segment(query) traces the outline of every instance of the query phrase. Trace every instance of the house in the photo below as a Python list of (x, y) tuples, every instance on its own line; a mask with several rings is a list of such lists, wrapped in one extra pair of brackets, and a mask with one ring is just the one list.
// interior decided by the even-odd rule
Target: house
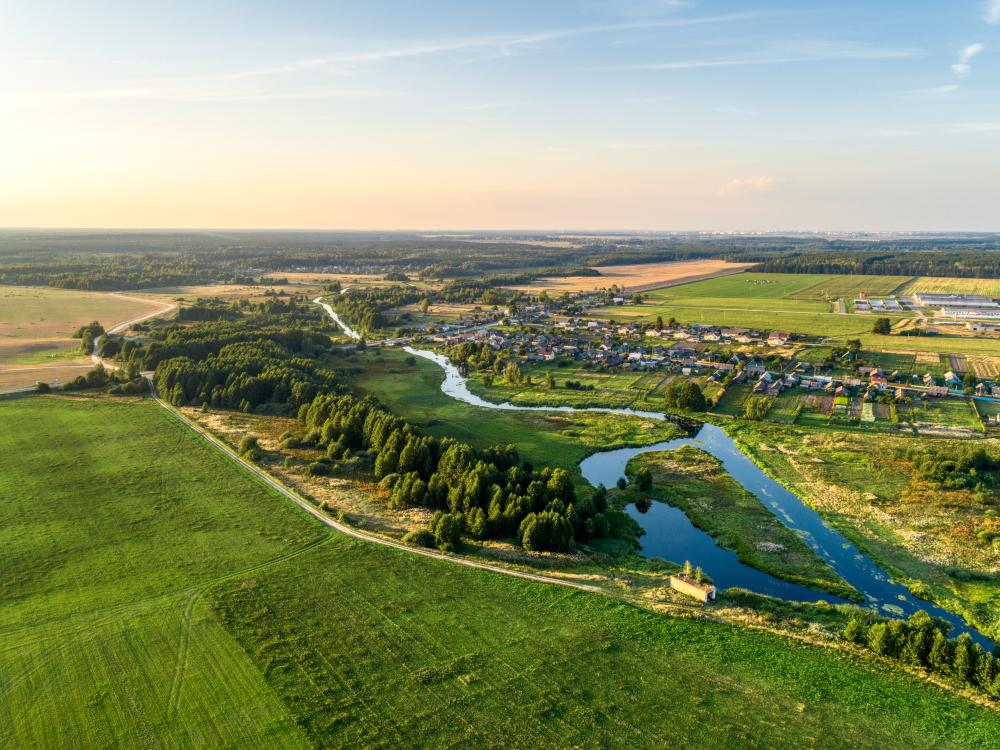
[(936, 385), (936, 381), (934, 377), (931, 373), (925, 373), (922, 380), (923, 384), (928, 387)]
[(670, 575), (670, 584), (671, 588), (699, 600), (703, 602), (707, 602), (715, 599), (716, 595), (716, 587), (710, 584), (699, 582), (692, 578), (679, 574)]
[(948, 388), (944, 386), (938, 386), (928, 386), (926, 393), (929, 396), (935, 397), (944, 398), (948, 396)]
[(768, 336), (767, 343), (770, 346), (783, 346), (787, 345), (791, 337), (789, 333), (773, 332)]
[(982, 397), (987, 395), (988, 390), (984, 383), (981, 382), (976, 384), (975, 389), (975, 394)]

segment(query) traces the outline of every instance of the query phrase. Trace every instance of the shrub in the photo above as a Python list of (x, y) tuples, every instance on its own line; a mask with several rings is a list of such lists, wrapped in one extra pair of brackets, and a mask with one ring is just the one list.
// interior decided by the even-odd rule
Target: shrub
[(437, 545), (435, 533), (428, 528), (422, 527), (410, 531), (402, 537), (402, 542), (410, 546), (430, 548), (432, 549)]

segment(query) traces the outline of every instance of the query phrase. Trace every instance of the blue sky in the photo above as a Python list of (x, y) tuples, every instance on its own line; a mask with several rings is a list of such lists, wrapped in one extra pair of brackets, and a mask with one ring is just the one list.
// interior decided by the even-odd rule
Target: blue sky
[(1000, 0), (936, 2), (671, 2), (663, 0), (508, 2), (214, 2), (0, 2), (0, 226), (148, 226), (390, 228), (459, 228), (1000, 230)]

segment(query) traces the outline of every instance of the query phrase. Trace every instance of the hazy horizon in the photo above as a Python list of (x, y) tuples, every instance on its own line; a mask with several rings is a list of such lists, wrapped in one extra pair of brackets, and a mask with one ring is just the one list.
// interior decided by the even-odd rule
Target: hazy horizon
[(479, 5), (443, 0), (419, 4), (338, 2), (174, 4), (164, 8), (44, 1), (0, 6), (0, 81), (6, 94), (0, 109), (0, 227), (47, 229), (204, 230), (711, 232), (988, 232), (1000, 230), (1000, 1), (845, 3), (804, 8), (788, 0), (771, 3), (668, 0), (565, 0)]

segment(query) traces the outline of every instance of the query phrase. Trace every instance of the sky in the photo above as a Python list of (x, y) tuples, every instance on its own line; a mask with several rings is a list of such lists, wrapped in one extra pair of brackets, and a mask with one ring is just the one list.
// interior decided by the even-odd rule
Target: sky
[(372, 0), (196, 2), (0, 0), (0, 227), (655, 230), (758, 231), (1000, 231), (1000, 0), (732, 2), (705, 0)]

